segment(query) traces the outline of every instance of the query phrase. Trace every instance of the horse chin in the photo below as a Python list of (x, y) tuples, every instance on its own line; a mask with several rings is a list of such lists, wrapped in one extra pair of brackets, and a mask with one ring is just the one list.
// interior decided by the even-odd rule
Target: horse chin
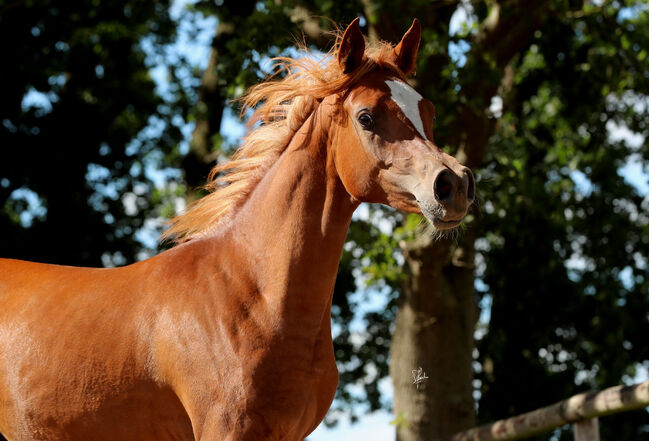
[(436, 217), (428, 218), (429, 220), (437, 230), (450, 230), (458, 227), (461, 223), (463, 219), (451, 220), (446, 220)]
[(422, 202), (418, 201), (420, 206), (421, 212), (437, 231), (443, 231), (455, 229), (460, 226), (463, 220), (464, 216), (456, 219), (450, 218), (447, 217), (444, 209), (437, 203)]

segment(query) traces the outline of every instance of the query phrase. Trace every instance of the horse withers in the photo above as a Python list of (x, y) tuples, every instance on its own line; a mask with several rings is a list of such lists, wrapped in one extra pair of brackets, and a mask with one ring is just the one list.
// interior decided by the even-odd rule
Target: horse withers
[(337, 268), (352, 215), (361, 202), (383, 203), (404, 211), (423, 214), (439, 230), (454, 228), (461, 222), (473, 200), (476, 188), (471, 172), (433, 144), (434, 107), (407, 84), (406, 77), (414, 68), (420, 40), (420, 25), (416, 19), (396, 47), (383, 43), (366, 48), (357, 19), (346, 29), (329, 58), (319, 63), (310, 58), (280, 60), (287, 75), (257, 85), (246, 94), (245, 105), (256, 108), (252, 121), (262, 121), (249, 134), (231, 161), (212, 170), (210, 192), (173, 221), (167, 235), (179, 244), (155, 257), (117, 269), (79, 268), (0, 259), (0, 431), (11, 441), (52, 440), (302, 440), (320, 423), (332, 402), (338, 381), (330, 327), (330, 309)]

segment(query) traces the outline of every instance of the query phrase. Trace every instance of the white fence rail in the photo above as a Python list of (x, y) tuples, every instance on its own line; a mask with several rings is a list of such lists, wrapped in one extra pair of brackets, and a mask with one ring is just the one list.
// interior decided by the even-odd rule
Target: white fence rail
[(597, 417), (643, 408), (649, 406), (649, 380), (632, 386), (618, 386), (599, 391), (580, 394), (546, 407), (458, 433), (441, 441), (510, 441), (522, 439), (548, 432), (567, 424), (574, 424), (575, 441), (599, 441), (599, 434)]

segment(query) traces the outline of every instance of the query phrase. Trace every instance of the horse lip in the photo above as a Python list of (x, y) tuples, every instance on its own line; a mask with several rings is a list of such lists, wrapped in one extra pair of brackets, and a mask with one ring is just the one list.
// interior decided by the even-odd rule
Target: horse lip
[(460, 225), (464, 218), (464, 215), (457, 219), (444, 219), (440, 216), (444, 216), (444, 210), (440, 210), (436, 208), (431, 207), (431, 203), (429, 201), (425, 201), (415, 197), (415, 200), (419, 206), (422, 213), (433, 225), (433, 226), (439, 230), (445, 230), (454, 228)]
[(462, 218), (455, 220), (444, 220), (438, 217), (433, 217), (432, 222), (435, 227), (441, 229), (450, 229), (458, 226), (462, 222)]

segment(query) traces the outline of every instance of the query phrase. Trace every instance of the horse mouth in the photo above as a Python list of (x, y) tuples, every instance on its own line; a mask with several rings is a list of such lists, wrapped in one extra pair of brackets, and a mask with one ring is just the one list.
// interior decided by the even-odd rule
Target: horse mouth
[(432, 221), (433, 226), (439, 230), (445, 230), (454, 228), (458, 227), (461, 223), (463, 219), (451, 220), (444, 220), (438, 217), (433, 217), (431, 223)]
[(457, 219), (446, 219), (446, 214), (447, 215), (441, 205), (417, 199), (417, 202), (421, 210), (421, 212), (437, 230), (449, 230), (457, 227), (463, 222), (464, 215)]

